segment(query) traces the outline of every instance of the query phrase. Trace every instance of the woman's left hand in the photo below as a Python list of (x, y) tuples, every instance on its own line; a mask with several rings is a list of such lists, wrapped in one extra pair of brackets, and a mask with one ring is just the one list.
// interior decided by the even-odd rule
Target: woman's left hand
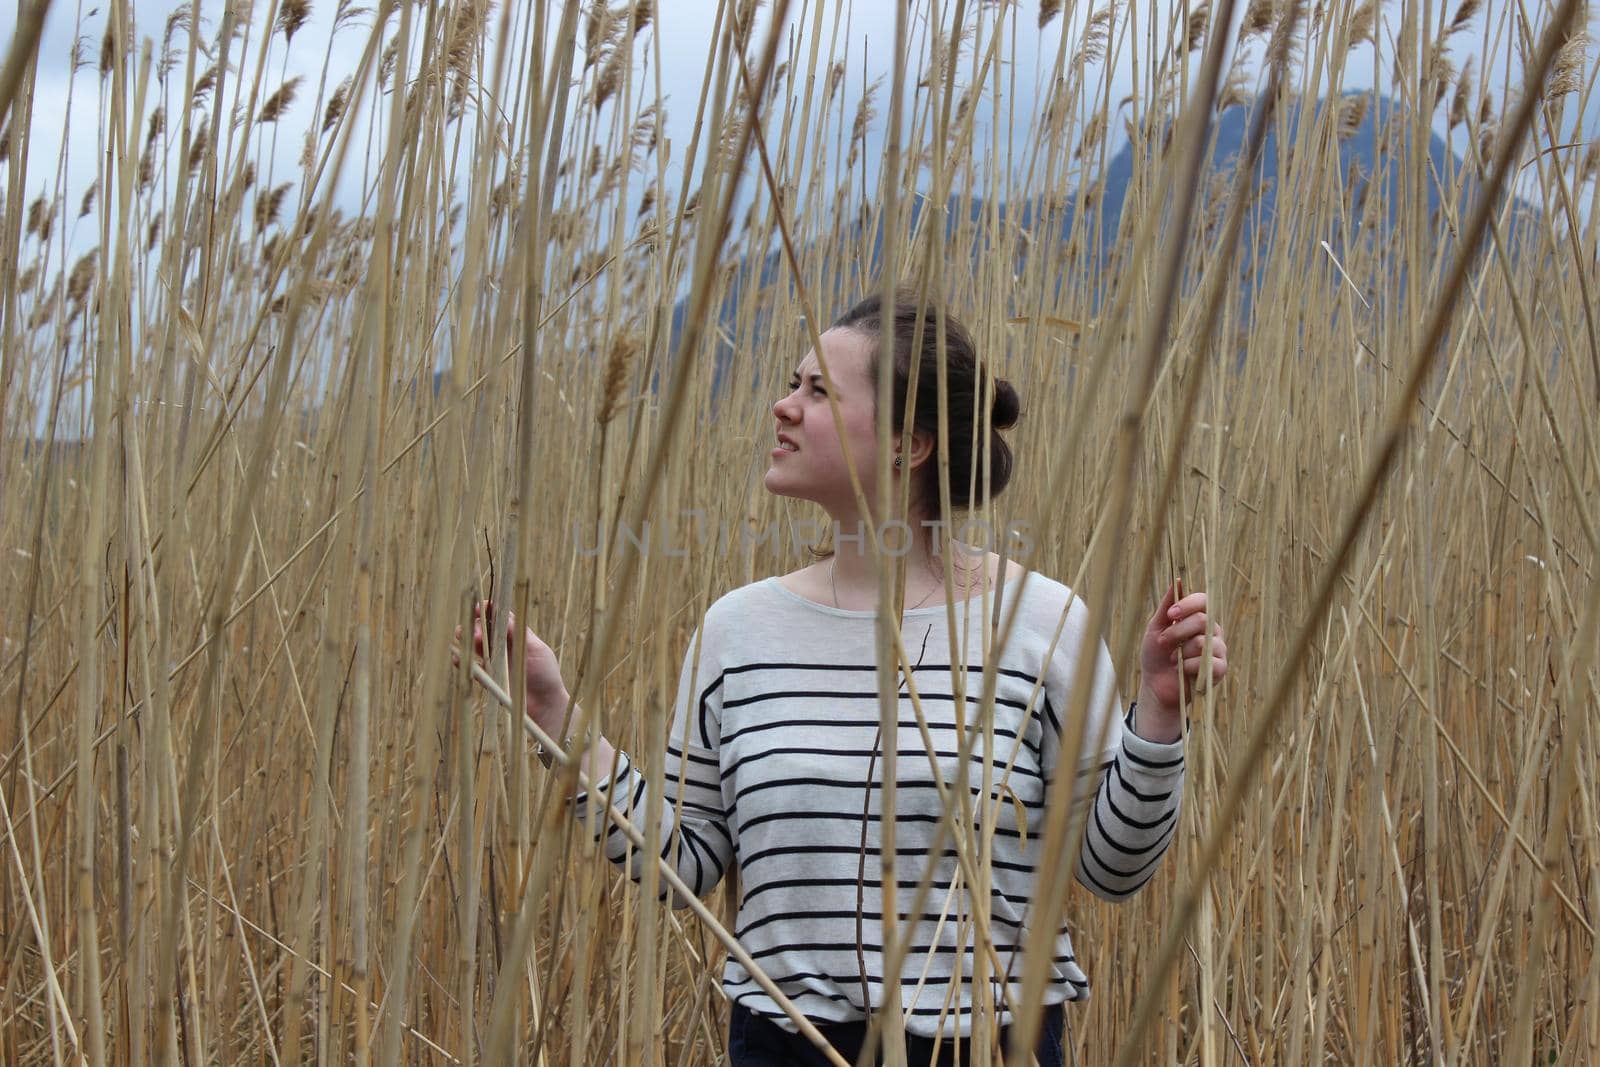
[(1227, 673), (1227, 651), (1221, 624), (1207, 613), (1207, 596), (1205, 592), (1193, 592), (1179, 598), (1180, 587), (1175, 585), (1168, 589), (1159, 607), (1148, 623), (1141, 646), (1141, 693), (1144, 700), (1153, 700), (1160, 711), (1176, 717), (1179, 712), (1181, 699), (1188, 702), (1208, 687), (1202, 680), (1208, 649), (1210, 656), (1209, 685), (1220, 683)]

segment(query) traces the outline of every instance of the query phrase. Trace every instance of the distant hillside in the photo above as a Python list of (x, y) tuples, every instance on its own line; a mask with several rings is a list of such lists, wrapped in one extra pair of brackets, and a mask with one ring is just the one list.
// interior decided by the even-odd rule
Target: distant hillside
[[(1398, 177), (1391, 168), (1383, 188), (1365, 188), (1379, 171), (1379, 129), (1400, 110), (1400, 103), (1384, 95), (1350, 94), (1346, 98), (1368, 97), (1365, 113), (1356, 129), (1338, 143), (1341, 187), (1348, 182), (1354, 202), (1364, 195), (1380, 195), (1390, 209), (1387, 225), (1395, 225), (1394, 210), (1403, 201)], [(1279, 155), (1278, 121), (1267, 134), (1256, 178), (1257, 198), (1242, 236), (1241, 258), (1260, 242), (1270, 241), (1277, 206)], [(1101, 201), (1088, 209), (1100, 214), (1102, 261), (1115, 246), (1135, 169), (1134, 147), (1128, 142), (1108, 161)], [(1236, 105), (1219, 114), (1214, 123), (1214, 146), (1211, 159), (1212, 175), (1219, 181), (1232, 173), (1247, 138), (1252, 114), (1245, 105)], [(835, 278), (830, 292), (811, 294), (820, 308), (838, 312), (859, 297), (876, 273), (881, 232), (873, 244), (873, 257), (847, 277)], [(1467, 166), (1436, 133), (1430, 136), (1429, 152), (1433, 173), (1426, 186), (1431, 217), (1440, 204), (1439, 180), (1454, 184)], [(757, 280), (748, 265), (735, 272), (718, 318), (725, 327), (734, 324), (744, 288)], [(1036, 201), (1015, 206), (1002, 204), (995, 211), (1003, 221), (1013, 219), (1019, 228), (1033, 234), (1040, 211)], [(947, 227), (953, 228), (964, 213), (969, 221), (979, 222), (987, 217), (987, 204), (979, 198), (964, 203), (954, 196), (948, 204)], [(788, 272), (779, 252), (772, 252), (760, 263), (758, 289), (779, 282)], [(1079, 222), (1070, 207), (1058, 211), (1060, 240), (1070, 240)], [(671, 337), (676, 348), (687, 312), (685, 300), (674, 308)], [(716, 382), (735, 353), (724, 340), (717, 348)], [(928, 201), (921, 197), (912, 202), (913, 223), (918, 221)], [(1287, 130), (1296, 129), (1296, 109), (1290, 109)], [(1468, 176), (1463, 186), (1468, 197), (1476, 183)], [(1323, 100), (1316, 107), (1339, 106), (1338, 100)], [(1247, 280), (1243, 295), (1247, 308), (1251, 289)], [(1327, 237), (1337, 246), (1334, 234)]]

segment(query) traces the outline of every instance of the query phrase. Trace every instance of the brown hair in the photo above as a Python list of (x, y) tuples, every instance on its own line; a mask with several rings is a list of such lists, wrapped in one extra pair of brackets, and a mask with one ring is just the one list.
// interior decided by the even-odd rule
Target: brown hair
[[(977, 399), (983, 395), (993, 375), (979, 363), (971, 334), (953, 314), (930, 301), (920, 309), (918, 291), (904, 287), (897, 289), (888, 332), (892, 340), (893, 396), (892, 432), (902, 434), (912, 360), (920, 366), (911, 428), (937, 438), (939, 416), (937, 381), (939, 330), (942, 325), (946, 362), (951, 507), (963, 511), (984, 502), (984, 471), (981, 465), (987, 459), (990, 496), (999, 494), (1009, 482), (1013, 465), (1011, 449), (998, 432), (1015, 426), (1020, 414), (1020, 397), (1007, 380), (994, 377), (988, 439), (978, 448), (982, 425)], [(868, 366), (870, 381), (878, 382), (886, 321), (880, 296), (873, 293), (836, 319), (831, 328), (856, 330), (873, 340)], [(937, 463), (926, 462), (913, 472), (911, 502), (933, 518), (949, 520), (940, 507)]]

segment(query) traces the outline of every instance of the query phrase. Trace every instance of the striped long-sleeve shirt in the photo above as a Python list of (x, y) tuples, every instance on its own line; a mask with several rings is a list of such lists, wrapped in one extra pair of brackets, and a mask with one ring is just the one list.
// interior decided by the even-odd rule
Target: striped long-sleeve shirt
[[(976, 941), (971, 932), (974, 898), (948, 833), (935, 851), (944, 790), (969, 804), (969, 823), (993, 828), (987, 906), (990, 938), (1009, 987), (993, 986), (1001, 1026), (1011, 1018), (1004, 1005), (1021, 993), (1024, 949), (1053, 953), (1048, 1004), (1088, 996), (1088, 983), (1065, 929), (1031, 937), (1029, 908), (1039, 881), (1048, 785), (1073, 780), (1081, 798), (1095, 797), (1085, 818), (1075, 877), (1096, 895), (1115, 902), (1131, 896), (1151, 878), (1176, 826), (1183, 781), (1183, 743), (1159, 744), (1139, 738), (1124, 719), (1105, 645), (1087, 638), (1087, 609), (1064, 585), (1034, 573), (1003, 585), (1001, 603), (1021, 597), (1017, 626), (998, 664), (988, 779), (982, 716), (982, 603), (993, 607), (994, 595), (956, 603), (956, 655), (952, 655), (944, 604), (905, 611), (901, 633), (912, 671), (900, 681), (893, 815), (898, 931), (912, 942), (899, 971), (907, 1031), (931, 1037), (944, 1015), (944, 1034), (969, 1034)], [(856, 1021), (881, 1006), (884, 974), (881, 834), (884, 768), (874, 657), (874, 612), (836, 609), (801, 597), (772, 577), (732, 591), (711, 605), (685, 657), (665, 759), (662, 850), (696, 894), (705, 894), (733, 869), (740, 881), (736, 935), (756, 962), (804, 1014), (819, 1022)], [(652, 783), (621, 753), (614, 776), (596, 785), (642, 828)], [(742, 965), (730, 957), (722, 981), (730, 999), (793, 1027)], [(1093, 671), (1092, 694), (1081, 744), (1068, 745), (1061, 736), (1077, 674)], [(574, 800), (615, 862), (630, 858), (628, 841), (583, 794)], [(965, 728), (977, 728), (964, 789), (958, 789), (959, 744)], [(966, 663), (964, 724), (956, 723), (953, 664)], [(916, 916), (909, 915), (918, 880), (933, 863), (932, 889)], [(914, 689), (925, 720), (932, 758), (909, 693)], [(643, 857), (632, 854), (632, 875), (641, 876)]]

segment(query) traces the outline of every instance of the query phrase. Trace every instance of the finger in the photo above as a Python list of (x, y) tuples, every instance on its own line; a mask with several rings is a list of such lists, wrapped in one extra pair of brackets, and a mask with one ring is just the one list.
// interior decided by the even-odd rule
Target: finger
[(1163, 642), (1169, 645), (1175, 645), (1192, 637), (1206, 633), (1209, 617), (1202, 613), (1187, 616), (1173, 623), (1164, 630), (1161, 635)]
[[(1201, 655), (1185, 658), (1183, 662), (1183, 674), (1192, 681), (1198, 678), (1204, 670), (1205, 661), (1207, 657)], [(1226, 671), (1226, 661), (1212, 656), (1212, 677), (1219, 680)]]
[(1208, 598), (1206, 593), (1202, 591), (1189, 594), (1176, 601), (1168, 610), (1169, 618), (1179, 619), (1197, 612), (1203, 612), (1208, 604)]
[(1159, 618), (1167, 618), (1170, 610), (1176, 602), (1177, 586), (1172, 584), (1165, 591), (1156, 613)]

